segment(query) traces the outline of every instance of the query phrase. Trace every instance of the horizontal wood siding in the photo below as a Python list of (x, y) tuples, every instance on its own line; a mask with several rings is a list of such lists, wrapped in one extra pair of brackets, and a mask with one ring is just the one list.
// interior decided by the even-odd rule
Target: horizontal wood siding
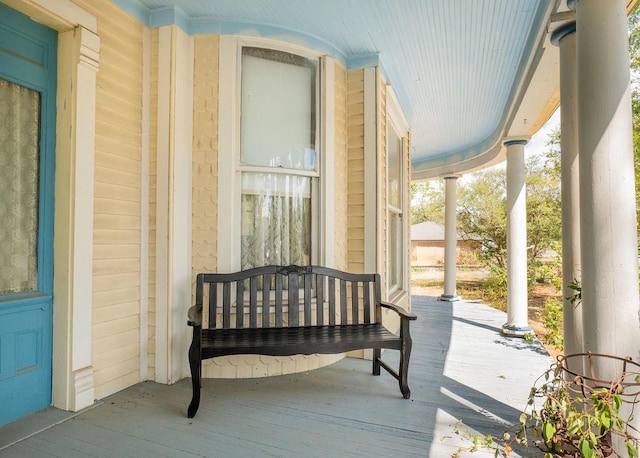
[(94, 218), (93, 308), (92, 353), (94, 371), (95, 397), (101, 398), (139, 382), (140, 348), (139, 344), (141, 215), (142, 74), (142, 48), (143, 26), (109, 2), (78, 0), (80, 6), (96, 16), (101, 43), (100, 66), (97, 76)]
[(387, 169), (387, 119), (386, 96), (386, 84), (380, 75), (377, 82), (378, 92), (376, 96), (378, 103), (377, 123), (378, 139), (378, 179), (379, 184), (378, 193), (378, 210), (379, 220), (376, 222), (379, 229), (379, 253), (378, 272), (380, 273), (382, 281), (382, 291), (383, 297), (387, 297), (387, 263), (388, 242), (387, 211), (387, 184), (388, 180)]
[(335, 67), (335, 113), (334, 164), (335, 175), (334, 179), (335, 187), (334, 193), (335, 197), (335, 203), (334, 254), (335, 268), (342, 270), (347, 270), (347, 249), (348, 231), (347, 214), (348, 192), (348, 172), (347, 127), (347, 70), (336, 62)]
[(150, 99), (149, 104), (150, 110), (149, 143), (149, 249), (149, 255), (148, 318), (148, 376), (149, 380), (155, 380), (156, 316), (156, 235), (157, 195), (157, 123), (158, 101), (158, 71), (159, 37), (158, 29), (152, 29), (150, 35)]
[(347, 71), (347, 155), (348, 159), (347, 168), (347, 193), (348, 197), (347, 222), (347, 270), (356, 273), (364, 272), (364, 71), (360, 69)]

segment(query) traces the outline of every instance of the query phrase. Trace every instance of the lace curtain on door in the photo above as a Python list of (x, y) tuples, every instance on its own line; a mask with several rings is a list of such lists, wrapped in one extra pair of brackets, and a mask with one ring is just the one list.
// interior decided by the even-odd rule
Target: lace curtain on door
[(37, 289), (38, 196), (38, 186), (40, 95), (37, 91), (0, 79), (0, 295), (4, 294), (33, 291)]

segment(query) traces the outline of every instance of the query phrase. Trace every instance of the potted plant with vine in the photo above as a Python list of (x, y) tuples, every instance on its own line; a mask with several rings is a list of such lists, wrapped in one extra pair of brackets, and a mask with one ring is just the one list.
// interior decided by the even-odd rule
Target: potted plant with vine
[[(627, 358), (591, 353), (582, 353), (558, 358), (558, 362), (542, 375), (543, 383), (533, 387), (529, 396), (527, 411), (520, 416), (520, 422), (514, 435), (505, 442), (504, 449), (514, 442), (526, 446), (534, 446), (543, 451), (546, 458), (582, 457), (586, 458), (619, 456), (613, 449), (613, 441), (616, 436), (624, 443), (627, 455), (632, 458), (638, 457), (640, 434), (620, 412), (624, 403), (636, 406), (640, 392), (640, 365)], [(614, 380), (606, 381), (594, 377), (594, 366), (603, 359), (619, 362), (622, 368)], [(570, 366), (581, 367), (584, 360), (588, 374), (579, 374), (569, 369)]]
[[(497, 440), (490, 436), (471, 435), (459, 422), (455, 429), (456, 433), (473, 442), (472, 446), (460, 449), (451, 456), (457, 457), (464, 451), (475, 451), (481, 449), (492, 449), (497, 457), (510, 457), (514, 448), (520, 449), (534, 447), (543, 452), (545, 458), (606, 458), (624, 456), (639, 458), (640, 432), (629, 423), (629, 415), (620, 413), (624, 403), (633, 408), (637, 404), (640, 393), (640, 365), (629, 358), (590, 353), (582, 353), (558, 358), (558, 362), (553, 364), (538, 380), (531, 389), (526, 410), (521, 415), (517, 424)], [(605, 360), (609, 363), (614, 362), (620, 365), (619, 375), (613, 380), (605, 381), (594, 377), (595, 366)], [(624, 446), (627, 455), (620, 455), (613, 449), (613, 443), (617, 438)], [(587, 374), (573, 372), (569, 367), (585, 367)]]

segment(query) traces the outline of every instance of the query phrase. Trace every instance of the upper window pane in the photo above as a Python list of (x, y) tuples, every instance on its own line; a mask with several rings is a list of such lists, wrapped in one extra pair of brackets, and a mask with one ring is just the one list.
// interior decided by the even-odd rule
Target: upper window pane
[(241, 161), (243, 165), (315, 170), (316, 166), (316, 93), (317, 61), (280, 51), (251, 47), (242, 47), (241, 117), (241, 140), (240, 145)]
[(401, 159), (402, 141), (393, 128), (389, 128), (387, 137), (388, 145), (388, 192), (389, 204), (399, 208), (401, 207)]

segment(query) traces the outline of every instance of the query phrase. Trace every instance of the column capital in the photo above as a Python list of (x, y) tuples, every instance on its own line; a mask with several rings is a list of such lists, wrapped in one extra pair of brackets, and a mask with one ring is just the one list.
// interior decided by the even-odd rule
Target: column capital
[(516, 145), (526, 145), (529, 141), (531, 137), (529, 136), (522, 136), (514, 137), (516, 136), (512, 137), (505, 137), (503, 140), (503, 145), (507, 147), (509, 146)]
[(448, 174), (441, 177), (445, 180), (452, 179), (458, 179), (462, 176), (458, 174)]
[(566, 36), (576, 32), (576, 24), (575, 20), (570, 22), (566, 23), (561, 26), (555, 30), (551, 36), (550, 40), (553, 45), (558, 46), (560, 45), (560, 41)]

